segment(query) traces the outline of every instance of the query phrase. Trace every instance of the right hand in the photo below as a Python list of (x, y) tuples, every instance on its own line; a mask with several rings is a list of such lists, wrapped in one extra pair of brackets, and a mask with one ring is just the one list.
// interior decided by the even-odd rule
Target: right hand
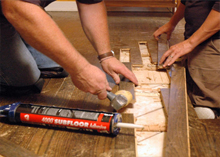
[(127, 78), (131, 81), (136, 85), (138, 85), (138, 81), (136, 77), (133, 72), (132, 72), (122, 63), (114, 57), (107, 59), (101, 62), (102, 67), (104, 71), (112, 77), (116, 83), (117, 84), (121, 83), (120, 82), (120, 79), (118, 74), (121, 74)]
[(72, 80), (72, 81), (76, 87), (85, 92), (88, 92), (95, 95), (98, 95), (98, 98), (101, 100), (105, 99), (107, 96), (107, 89), (108, 91), (112, 90), (108, 83), (105, 73), (103, 72), (98, 68), (97, 67), (90, 64), (88, 64), (84, 66), (84, 67), (80, 72), (76, 74), (72, 74), (70, 73)]
[(167, 34), (167, 40), (169, 40), (173, 31), (175, 27), (168, 22), (167, 24), (166, 22), (166, 24), (162, 26), (153, 33), (154, 38), (157, 40), (159, 40), (160, 35), (164, 33)]

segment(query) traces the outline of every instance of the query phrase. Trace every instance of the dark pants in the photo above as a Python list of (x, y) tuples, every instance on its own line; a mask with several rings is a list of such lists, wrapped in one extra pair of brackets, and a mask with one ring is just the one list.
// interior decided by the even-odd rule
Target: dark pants
[(29, 87), (31, 89), (36, 87), (39, 92), (42, 87), (42, 82), (40, 78), (40, 72), (39, 68), (43, 68), (60, 67), (59, 65), (52, 60), (33, 48), (29, 45), (24, 42), (17, 31), (15, 29), (7, 20), (4, 16), (1, 11), (1, 4), (0, 7), (0, 93), (7, 91), (13, 91), (17, 90), (21, 90), (28, 91)]

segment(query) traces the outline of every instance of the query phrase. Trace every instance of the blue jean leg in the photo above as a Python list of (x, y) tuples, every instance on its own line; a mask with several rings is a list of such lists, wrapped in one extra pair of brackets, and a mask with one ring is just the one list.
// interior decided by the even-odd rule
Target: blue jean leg
[(48, 68), (61, 67), (61, 66), (51, 59), (40, 52), (38, 51), (34, 48), (28, 44), (24, 41), (26, 46), (30, 52), (36, 62), (36, 63), (39, 69), (40, 68)]
[(37, 66), (37, 64), (19, 35), (11, 24), (7, 21), (1, 21), (0, 24), (0, 77), (0, 85), (3, 85), (19, 87), (29, 86), (32, 85), (38, 81), (40, 76), (40, 71)]

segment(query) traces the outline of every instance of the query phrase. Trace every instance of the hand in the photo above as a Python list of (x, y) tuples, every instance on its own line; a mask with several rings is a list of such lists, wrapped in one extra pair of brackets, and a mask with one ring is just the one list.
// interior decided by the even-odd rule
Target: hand
[(136, 85), (138, 85), (138, 83), (137, 79), (133, 73), (134, 72), (132, 72), (122, 63), (114, 57), (107, 59), (101, 62), (102, 67), (104, 71), (112, 77), (116, 83), (117, 84), (119, 84), (120, 80), (119, 76), (117, 75), (120, 74), (121, 74), (131, 81)]
[(98, 68), (97, 67), (90, 64), (88, 64), (84, 66), (84, 68), (77, 74), (69, 74), (71, 75), (72, 81), (76, 87), (85, 92), (88, 92), (95, 95), (98, 95), (98, 98), (101, 100), (105, 99), (107, 96), (107, 89), (108, 91), (112, 90), (108, 83), (107, 78), (106, 80), (106, 75)]
[(164, 67), (169, 66), (175, 62), (175, 60), (182, 56), (187, 54), (191, 52), (194, 48), (190, 42), (189, 40), (190, 39), (186, 40), (170, 47), (170, 49), (165, 52), (161, 58), (160, 63), (160, 64), (164, 63), (163, 66)]
[(167, 35), (167, 40), (169, 40), (173, 31), (175, 27), (173, 26), (168, 22), (169, 23), (167, 23), (155, 31), (153, 35), (156, 40), (159, 40), (160, 35), (164, 33), (168, 34)]

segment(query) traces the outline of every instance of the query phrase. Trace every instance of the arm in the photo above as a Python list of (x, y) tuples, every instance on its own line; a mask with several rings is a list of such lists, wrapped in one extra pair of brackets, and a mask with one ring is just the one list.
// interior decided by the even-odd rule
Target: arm
[(167, 39), (169, 40), (172, 33), (179, 21), (184, 17), (185, 5), (184, 6), (181, 2), (179, 6), (178, 6), (177, 10), (171, 18), (169, 22), (164, 25), (154, 32), (153, 36), (154, 36), (157, 41), (158, 39), (158, 38), (161, 34), (166, 33), (167, 35)]
[[(168, 65), (170, 65), (174, 63), (176, 59), (188, 53), (189, 53), (198, 45), (209, 38), (213, 35), (220, 30), (220, 22), (219, 18), (220, 16), (220, 12), (213, 10), (211, 10), (211, 11), (206, 19), (199, 29), (188, 39), (171, 47), (167, 52), (165, 52), (161, 59), (160, 63), (161, 63), (167, 58), (166, 62), (164, 63), (164, 67)], [(172, 56), (173, 57), (168, 57), (168, 56)]]
[[(83, 28), (85, 33), (95, 49), (98, 53), (100, 55), (107, 52), (111, 51), (111, 48), (109, 39), (109, 35), (107, 19), (107, 15), (104, 2), (103, 0), (102, 2), (93, 4), (85, 4), (78, 2), (77, 3), (80, 17), (82, 25)], [(101, 62), (102, 67), (104, 71), (110, 75), (115, 81), (118, 84), (120, 81), (118, 74), (122, 74), (123, 75), (130, 80), (135, 84), (138, 85), (138, 82), (134, 74), (128, 69), (119, 61), (114, 57), (112, 57)]]
[(78, 53), (71, 44), (65, 37), (61, 31), (52, 19), (38, 6), (33, 4), (18, 0), (5, 0), (1, 1), (2, 5), (2, 9), (3, 13), (7, 19), (27, 42), (38, 50), (54, 60), (55, 61), (68, 71), (71, 76), (73, 83), (80, 89), (86, 92), (89, 92), (93, 94), (97, 94), (100, 99), (103, 99), (107, 97), (106, 90), (111, 90), (107, 82), (106, 76), (101, 70), (96, 67), (89, 64), (87, 60)]

